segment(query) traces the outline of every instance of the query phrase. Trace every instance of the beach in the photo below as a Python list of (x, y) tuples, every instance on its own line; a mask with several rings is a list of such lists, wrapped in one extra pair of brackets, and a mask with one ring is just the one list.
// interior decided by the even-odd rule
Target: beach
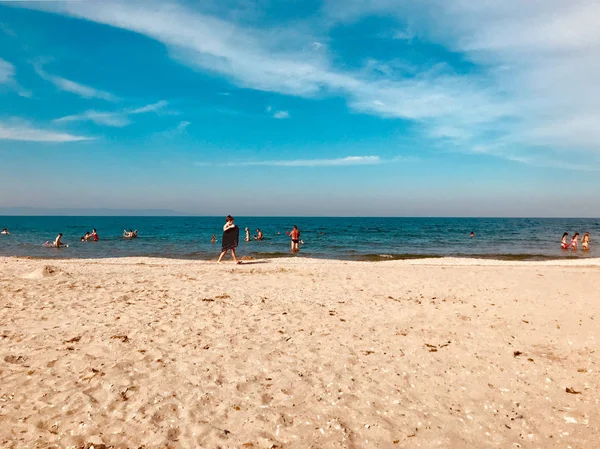
[(600, 440), (600, 300), (600, 259), (517, 262), (452, 258), (364, 262), (289, 258), (245, 261), (236, 267), (227, 257), (225, 263), (157, 258), (78, 259), (53, 260), (0, 257), (0, 447), (15, 448), (244, 448), (593, 448)]

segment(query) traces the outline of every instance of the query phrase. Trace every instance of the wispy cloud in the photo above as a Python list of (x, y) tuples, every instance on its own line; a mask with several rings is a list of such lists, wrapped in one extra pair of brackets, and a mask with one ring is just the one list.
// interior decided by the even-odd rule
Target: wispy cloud
[(101, 112), (93, 110), (89, 110), (80, 114), (76, 114), (63, 117), (53, 120), (57, 123), (61, 123), (83, 121), (90, 121), (97, 124), (115, 127), (123, 127), (129, 125), (131, 122), (125, 114), (118, 112)]
[(219, 163), (201, 162), (193, 163), (197, 166), (207, 166), (211, 165), (222, 166), (265, 166), (288, 167), (319, 167), (342, 166), (365, 165), (376, 165), (383, 162), (379, 156), (348, 156), (348, 157), (329, 159), (307, 159), (285, 160), (242, 161), (235, 161)]
[(481, 80), (448, 75), (433, 78), (428, 74), (408, 79), (383, 81), (370, 78), (368, 74), (346, 72), (334, 69), (325, 52), (304, 52), (306, 42), (294, 33), (275, 40), (272, 31), (241, 27), (215, 17), (209, 16), (173, 2), (148, 4), (104, 1), (100, 2), (57, 2), (28, 4), (27, 6), (51, 11), (114, 26), (136, 32), (160, 41), (169, 48), (173, 57), (187, 65), (222, 74), (238, 85), (261, 90), (308, 97), (324, 92), (336, 95), (344, 94), (353, 109), (371, 114), (417, 120), (437, 120), (457, 117), (465, 122), (484, 123), (507, 113), (500, 107), (488, 108), (492, 94)]
[(93, 138), (55, 131), (51, 130), (36, 128), (26, 123), (11, 125), (13, 124), (4, 124), (0, 122), (0, 140), (26, 141), (31, 142), (51, 142), (55, 143), (64, 142), (73, 142), (89, 140), (93, 140)]
[(119, 101), (119, 98), (111, 93), (90, 87), (74, 81), (58, 76), (47, 73), (43, 68), (41, 64), (37, 63), (34, 66), (36, 72), (41, 78), (54, 84), (58, 89), (69, 92), (84, 98), (89, 99), (95, 98), (113, 102)]
[(184, 134), (191, 123), (188, 121), (181, 121), (178, 125), (172, 128), (166, 130), (159, 134), (159, 135), (163, 137), (172, 138), (183, 135)]
[[(542, 155), (531, 156), (537, 147), (559, 150), (564, 153), (599, 151), (600, 131), (596, 118), (600, 116), (600, 88), (597, 81), (600, 77), (600, 29), (597, 25), (597, 18), (600, 14), (600, 4), (596, 0), (525, 2), (518, 0), (509, 0), (502, 2), (475, 2), (468, 0), (425, 0), (417, 2), (389, 0), (373, 0), (362, 2), (349, 2), (342, 0), (326, 0), (323, 13), (336, 23), (351, 23), (372, 15), (396, 17), (400, 24), (411, 23), (410, 32), (424, 41), (437, 43), (463, 56), (477, 66), (489, 85), (495, 85), (497, 94), (477, 103), (489, 110), (500, 108), (510, 112), (511, 121), (492, 120), (489, 129), (470, 131), (471, 139), (460, 143), (479, 144), (491, 128), (503, 131), (494, 133), (493, 140), (504, 142), (504, 152), (514, 160), (528, 163), (543, 159)], [(455, 121), (449, 120), (442, 124), (446, 129), (461, 128), (458, 132), (462, 137), (469, 128), (469, 123), (462, 123), (460, 114)]]
[(161, 101), (151, 104), (138, 108), (133, 109), (129, 111), (129, 114), (138, 114), (151, 112), (155, 112), (164, 108), (168, 105), (168, 101), (162, 100)]
[(0, 31), (11, 37), (16, 37), (16, 34), (7, 24), (3, 23), (0, 22)]
[(328, 36), (304, 36), (296, 30), (267, 30), (263, 27), (240, 26), (175, 2), (107, 2), (43, 2), (25, 4), (31, 7), (105, 24), (139, 33), (163, 43), (175, 59), (189, 66), (221, 75), (242, 87), (305, 97), (331, 95), (344, 96), (350, 108), (363, 113), (418, 122), (425, 135), (445, 143), (451, 139), (461, 148), (469, 148), (495, 140), (505, 142), (506, 154), (518, 155), (540, 146), (572, 151), (599, 151), (600, 129), (590, 117), (600, 116), (600, 29), (596, 24), (600, 6), (596, 0), (525, 2), (518, 0), (474, 2), (470, 0), (424, 0), (420, 1), (376, 0), (363, 1), (325, 0), (322, 16), (333, 25), (357, 21), (371, 15), (397, 18), (397, 29), (406, 30), (395, 37), (409, 40), (413, 37), (441, 45), (473, 64), (476, 70), (458, 72), (435, 63), (405, 77), (403, 73), (345, 69), (336, 64), (327, 47), (305, 52), (307, 44), (326, 40)]
[(124, 127), (132, 123), (132, 122), (129, 116), (153, 112), (156, 112), (165, 107), (169, 102), (162, 100), (159, 102), (136, 108), (120, 110), (111, 112), (103, 111), (89, 110), (82, 113), (62, 117), (54, 120), (57, 123), (62, 123), (82, 121), (89, 121), (101, 125), (116, 127)]
[(15, 68), (12, 64), (5, 60), (0, 58), (0, 84), (6, 84), (14, 82)]
[(277, 119), (286, 119), (290, 117), (289, 113), (286, 111), (276, 111), (273, 115), (274, 118)]

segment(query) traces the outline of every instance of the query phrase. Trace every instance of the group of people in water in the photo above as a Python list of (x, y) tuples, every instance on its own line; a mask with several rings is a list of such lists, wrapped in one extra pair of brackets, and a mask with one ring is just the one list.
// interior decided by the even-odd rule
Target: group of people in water
[[(58, 248), (63, 247), (69, 247), (69, 245), (62, 242), (63, 233), (59, 233), (54, 241), (46, 241), (42, 246)], [(86, 232), (85, 235), (80, 238), (81, 242), (93, 241), (95, 242), (99, 241), (99, 237), (96, 229), (94, 229), (90, 232)], [(137, 238), (138, 234), (137, 230), (134, 231), (130, 229), (129, 231), (125, 230), (122, 237), (126, 239)], [(8, 230), (6, 233), (8, 234)]]
[[(223, 227), (222, 248), (221, 254), (219, 256), (218, 263), (220, 263), (225, 254), (229, 251), (231, 251), (233, 261), (238, 264), (242, 262), (236, 258), (235, 249), (239, 243), (239, 228), (235, 225), (233, 216), (228, 215), (226, 218), (226, 222)], [(293, 253), (299, 251), (299, 244), (304, 243), (300, 238), (300, 232), (297, 225), (293, 225), (293, 229), (290, 231), (286, 231), (286, 233), (291, 239), (291, 249)], [(257, 229), (257, 233), (253, 237), (254, 240), (261, 241), (265, 238), (260, 229)], [(251, 240), (250, 235), (249, 228), (245, 227), (245, 241), (248, 242)], [(212, 244), (216, 243), (216, 235), (213, 235), (211, 240)]]
[[(569, 241), (569, 236), (567, 232), (565, 232), (562, 237), (561, 242), (561, 248), (565, 250), (569, 249), (576, 250), (578, 249), (578, 244), (580, 235), (577, 231)], [(589, 250), (590, 235), (587, 231), (581, 238), (581, 246), (583, 251)]]

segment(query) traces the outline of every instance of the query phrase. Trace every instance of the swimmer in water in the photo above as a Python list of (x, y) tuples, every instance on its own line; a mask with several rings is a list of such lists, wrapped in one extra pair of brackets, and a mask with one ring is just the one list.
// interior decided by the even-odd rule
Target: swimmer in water
[(8, 232), (7, 228), (4, 228), (0, 234), (5, 235), (10, 235), (9, 230)]
[(94, 241), (98, 241), (99, 239), (97, 232), (96, 228), (95, 230), (94, 228), (91, 235), (91, 237), (93, 240)]
[(569, 233), (565, 232), (562, 237), (561, 242), (561, 248), (564, 249), (568, 249), (569, 247), (569, 243), (567, 242), (568, 238), (568, 234)]
[(213, 234), (211, 239), (211, 243), (214, 244), (216, 243), (216, 235)]
[(582, 246), (582, 250), (585, 251), (589, 250), (589, 232), (586, 232), (582, 238), (581, 242)]
[(473, 232), (470, 233), (470, 238), (474, 238), (475, 237), (475, 233)]
[(83, 241), (87, 241), (91, 236), (90, 232), (86, 232), (86, 234), (82, 237), (81, 238), (82, 243)]
[(52, 246), (56, 248), (60, 248), (62, 246), (68, 247), (68, 245), (64, 244), (61, 240), (63, 236), (63, 234), (61, 233), (59, 233), (54, 242)]
[(245, 229), (245, 237), (244, 241), (247, 242), (251, 241), (250, 240), (250, 234), (249, 229), (247, 226)]
[(254, 237), (254, 240), (262, 241), (264, 237), (263, 238), (263, 234), (260, 229), (257, 229), (257, 233)]

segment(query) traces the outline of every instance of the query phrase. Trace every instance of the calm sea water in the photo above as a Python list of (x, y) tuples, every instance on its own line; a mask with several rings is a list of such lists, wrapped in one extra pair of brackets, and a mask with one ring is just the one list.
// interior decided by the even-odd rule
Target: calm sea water
[[(600, 257), (600, 251), (595, 246), (595, 240), (600, 234), (600, 219), (416, 218), (343, 218), (235, 217), (243, 240), (244, 227), (248, 227), (253, 235), (259, 227), (265, 236), (265, 241), (240, 242), (238, 256), (267, 257), (283, 257), (288, 256), (364, 260), (379, 260), (439, 256), (483, 257), (520, 260), (553, 258)], [(7, 227), (12, 235), (0, 235), (0, 256), (27, 256), (51, 258), (93, 258), (139, 256), (150, 256), (192, 259), (215, 259), (219, 253), (224, 217), (28, 217), (0, 216), (0, 229)], [(563, 232), (584, 234), (587, 230), (591, 235), (590, 252), (560, 250), (560, 240)], [(290, 254), (289, 237), (284, 234), (298, 224), (304, 243), (298, 255)], [(68, 249), (43, 248), (44, 241), (54, 239), (60, 231), (64, 234), (63, 241), (71, 245)], [(80, 237), (93, 228), (97, 228), (100, 238), (99, 242), (80, 242)], [(131, 240), (122, 239), (123, 229), (139, 229), (139, 238)], [(210, 243), (212, 234), (217, 235), (217, 244)], [(468, 237), (471, 231), (475, 232), (476, 238)]]

